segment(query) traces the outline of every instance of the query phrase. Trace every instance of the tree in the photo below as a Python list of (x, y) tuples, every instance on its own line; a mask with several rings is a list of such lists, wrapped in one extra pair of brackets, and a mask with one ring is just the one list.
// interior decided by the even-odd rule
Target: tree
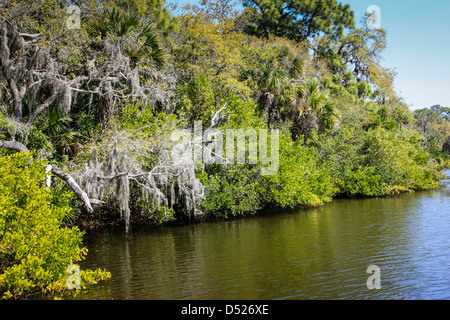
[(165, 54), (156, 30), (151, 23), (143, 21), (137, 13), (129, 12), (122, 12), (116, 9), (106, 10), (104, 14), (97, 20), (92, 21), (88, 26), (89, 33), (97, 39), (103, 46), (107, 45), (107, 41), (111, 41), (118, 46), (125, 56), (129, 57), (133, 67), (145, 57), (150, 58), (157, 66), (162, 67), (165, 62)]
[(170, 11), (165, 5), (165, 0), (106, 0), (103, 7), (106, 8), (113, 9), (111, 8), (119, 9), (119, 8), (128, 12), (132, 12), (144, 19), (147, 23), (154, 24), (160, 30), (165, 33), (176, 31), (176, 27), (177, 19), (171, 15)]
[(444, 107), (440, 105), (435, 105), (430, 108), (430, 109), (439, 115), (442, 119), (446, 121), (450, 121), (450, 108), (448, 107)]
[(350, 5), (343, 5), (334, 0), (269, 0), (244, 0), (244, 4), (247, 8), (244, 14), (248, 16), (249, 22), (247, 27), (247, 31), (253, 34), (267, 38), (271, 35), (288, 38), (300, 42), (317, 36), (323, 34), (331, 36), (335, 39), (341, 38), (346, 28), (353, 28), (354, 24), (354, 14), (350, 9)]
[[(53, 12), (51, 3), (40, 3), (29, 6), (22, 4), (19, 8), (13, 4), (9, 7), (5, 5), (0, 13), (0, 74), (7, 84), (12, 97), (14, 119), (19, 124), (31, 125), (37, 117), (53, 103), (57, 102), (61, 109), (67, 113), (71, 103), (71, 89), (79, 84), (85, 77), (69, 77), (62, 72), (63, 66), (72, 55), (75, 45), (66, 45), (76, 38), (75, 34), (66, 29), (63, 17), (67, 16), (57, 2), (53, 2)], [(36, 22), (32, 18), (47, 11), (49, 19), (41, 21), (40, 16)], [(63, 21), (55, 22), (57, 16)], [(28, 117), (25, 123), (24, 116)], [(48, 30), (52, 30), (51, 34)]]
[(430, 108), (418, 109), (413, 112), (416, 123), (416, 127), (419, 129), (423, 136), (423, 144), (432, 154), (437, 155), (446, 150), (445, 144), (450, 134), (450, 122), (446, 120), (447, 112), (447, 108), (437, 105), (435, 105)]
[(425, 109), (419, 109), (414, 111), (414, 115), (417, 121), (417, 125), (421, 130), (423, 134), (426, 134), (429, 126), (434, 121), (438, 120), (439, 116), (436, 112), (427, 108), (423, 108)]
[(333, 185), (333, 181), (328, 168), (322, 165), (319, 160), (315, 149), (303, 145), (301, 141), (294, 142), (288, 134), (280, 134), (280, 160), (278, 172), (273, 175), (265, 176), (262, 185), (266, 186), (265, 202), (272, 206), (284, 208), (296, 208), (302, 206), (318, 206), (330, 201), (335, 193), (335, 189)]
[[(393, 87), (395, 72), (381, 65), (382, 56), (387, 44), (386, 39), (387, 31), (381, 28), (377, 29), (369, 29), (367, 22), (370, 16), (366, 15), (361, 19), (362, 28), (353, 29), (347, 34), (339, 39), (333, 39), (326, 35), (316, 38), (313, 45), (314, 49), (315, 60), (325, 62), (328, 69), (335, 77), (339, 76), (344, 79), (348, 78), (349, 73), (351, 73), (351, 78), (356, 80), (359, 93), (368, 92), (364, 86), (374, 92), (374, 96), (370, 99), (376, 99), (379, 104), (385, 104), (389, 102), (397, 103), (397, 97)], [(347, 87), (352, 83), (347, 81), (343, 81), (343, 85)], [(366, 87), (366, 83), (371, 87)]]
[(280, 104), (283, 99), (289, 101), (289, 97), (283, 95), (289, 94), (290, 85), (287, 72), (278, 66), (268, 63), (262, 65), (260, 70), (252, 70), (244, 75), (246, 79), (255, 82), (259, 90), (257, 96), (257, 100), (263, 113), (267, 119), (267, 123), (269, 128), (273, 127), (278, 120), (280, 120)]
[[(41, 116), (52, 104), (56, 104), (62, 115), (68, 114), (77, 102), (90, 109), (92, 104), (96, 103), (97, 121), (106, 127), (111, 116), (118, 111), (119, 102), (134, 102), (138, 100), (145, 104), (154, 100), (153, 86), (147, 81), (149, 72), (154, 66), (162, 66), (164, 62), (164, 51), (153, 25), (137, 15), (115, 10), (105, 10), (100, 15), (100, 19), (93, 23), (88, 16), (83, 22), (81, 31), (68, 29), (65, 22), (67, 15), (62, 4), (55, 0), (44, 3), (38, 3), (32, 6), (7, 4), (0, 13), (0, 79), (4, 79), (13, 101), (12, 120), (20, 131), (29, 131), (37, 117)], [(48, 11), (46, 19), (42, 19), (40, 15), (44, 9)], [(89, 26), (88, 30), (84, 29), (85, 24)], [(98, 40), (95, 45), (92, 38)], [(17, 139), (11, 136), (11, 140)]]
[(323, 133), (334, 128), (337, 118), (337, 113), (334, 105), (324, 93), (323, 89), (317, 81), (311, 81), (304, 85), (297, 88), (295, 98), (295, 103), (291, 109), (289, 117), (292, 121), (291, 131), (293, 139), (297, 140), (300, 136), (304, 136), (305, 142), (309, 137), (312, 130)]
[(180, 70), (179, 74), (182, 81), (189, 82), (193, 76), (204, 74), (211, 82), (215, 95), (225, 98), (233, 94), (236, 94), (244, 97), (250, 94), (249, 89), (243, 82), (239, 81), (239, 77), (244, 69), (248, 68), (248, 62), (246, 58), (250, 50), (248, 36), (237, 32), (235, 32), (232, 20), (221, 21), (216, 24), (211, 22), (209, 18), (203, 13), (187, 13), (179, 17), (179, 31), (177, 35), (170, 38), (172, 41), (172, 52), (176, 67)]
[[(59, 178), (63, 180), (71, 190), (75, 193), (78, 198), (83, 204), (87, 212), (92, 213), (94, 210), (91, 204), (96, 204), (103, 205), (105, 202), (95, 199), (90, 199), (86, 193), (80, 187), (77, 182), (73, 179), (71, 175), (66, 172), (62, 170), (57, 166), (48, 164), (46, 167), (55, 175)], [(7, 149), (25, 153), (29, 154), (30, 150), (24, 145), (20, 142), (16, 141), (6, 141), (0, 140), (0, 150), (4, 148)]]
[(48, 116), (45, 120), (45, 124), (41, 127), (42, 132), (46, 135), (55, 148), (58, 153), (62, 155), (75, 155), (80, 148), (81, 150), (81, 144), (77, 142), (80, 138), (81, 134), (75, 130), (71, 126), (72, 118), (68, 115), (62, 115), (56, 106), (53, 105), (48, 108)]
[(203, 121), (204, 125), (208, 124), (210, 116), (213, 111), (215, 106), (214, 93), (211, 87), (211, 84), (206, 75), (202, 74), (203, 75), (194, 75), (188, 83), (180, 85), (177, 90), (177, 92), (180, 98), (179, 105), (180, 111), (184, 112), (189, 124), (193, 124), (196, 121)]
[(350, 33), (341, 39), (335, 44), (336, 48), (334, 49), (337, 56), (341, 61), (341, 71), (339, 68), (335, 68), (334, 72), (341, 74), (345, 71), (349, 70), (353, 73), (357, 81), (369, 81), (373, 82), (377, 67), (381, 59), (381, 55), (386, 47), (386, 31), (383, 29), (377, 29), (371, 30), (367, 27), (353, 30)]
[[(175, 115), (169, 116), (165, 115), (153, 116), (151, 109), (145, 108), (142, 112), (135, 106), (128, 106), (120, 122), (122, 126), (118, 130), (105, 133), (98, 143), (92, 146), (87, 155), (89, 159), (87, 163), (83, 163), (74, 168), (74, 178), (90, 197), (105, 200), (106, 204), (118, 210), (125, 224), (125, 231), (128, 232), (132, 212), (139, 213), (157, 223), (166, 222), (172, 220), (175, 206), (182, 207), (185, 215), (189, 218), (200, 216), (199, 206), (204, 196), (204, 186), (196, 176), (196, 165), (193, 155), (194, 148), (199, 148), (203, 152), (204, 142), (209, 139), (208, 133), (228, 119), (225, 105), (211, 117), (210, 124), (201, 137), (186, 141), (182, 132), (177, 129)], [(177, 141), (179, 137), (183, 137), (183, 141)]]
[(212, 20), (220, 23), (225, 21), (230, 18), (234, 18), (239, 14), (236, 8), (239, 2), (236, 0), (201, 0), (201, 5), (204, 12), (206, 16), (211, 17)]
[(229, 213), (233, 216), (248, 214), (254, 214), (263, 207), (263, 199), (262, 195), (264, 189), (259, 178), (260, 168), (254, 165), (249, 165), (237, 164), (239, 165), (216, 166), (212, 166), (202, 182), (205, 184), (205, 198), (201, 205), (206, 212), (218, 216), (223, 216), (228, 217)]

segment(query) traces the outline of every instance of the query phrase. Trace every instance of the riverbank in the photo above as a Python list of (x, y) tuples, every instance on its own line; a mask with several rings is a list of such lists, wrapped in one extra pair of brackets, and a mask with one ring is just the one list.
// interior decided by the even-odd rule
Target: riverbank
[[(155, 228), (167, 226), (177, 226), (195, 223), (232, 220), (269, 214), (271, 215), (293, 211), (312, 209), (323, 206), (324, 204), (318, 206), (308, 206), (304, 205), (293, 208), (269, 207), (264, 208), (253, 214), (246, 214), (234, 216), (218, 216), (211, 214), (200, 214), (195, 217), (189, 217), (182, 215), (177, 215), (174, 220), (158, 224), (151, 221), (148, 217), (140, 215), (135, 215), (131, 214), (129, 224), (130, 227), (153, 227)], [(75, 224), (81, 230), (85, 231), (90, 230), (100, 230), (114, 228), (125, 228), (125, 222), (118, 211), (103, 211), (99, 213), (88, 213), (84, 211), (77, 218)], [(416, 190), (407, 189), (401, 186), (397, 186), (392, 188), (390, 193), (380, 196), (371, 196), (341, 194), (335, 196), (329, 203), (338, 200), (367, 199), (386, 198), (395, 197), (407, 193), (426, 191), (439, 188), (442, 185), (440, 184), (435, 188)], [(441, 180), (450, 179), (450, 172), (447, 172)]]

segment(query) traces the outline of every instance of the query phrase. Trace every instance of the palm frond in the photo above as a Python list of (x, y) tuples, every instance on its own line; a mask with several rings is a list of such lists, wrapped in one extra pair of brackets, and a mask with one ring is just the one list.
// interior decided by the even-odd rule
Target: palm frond
[(155, 63), (157, 67), (162, 67), (166, 61), (166, 54), (159, 36), (158, 32), (153, 24), (143, 21), (137, 13), (129, 12), (123, 12), (117, 9), (105, 10), (104, 15), (98, 20), (88, 23), (87, 31), (100, 43), (107, 38), (112, 39), (114, 43), (120, 46), (124, 53), (129, 57), (132, 64), (135, 65), (144, 58), (148, 57)]

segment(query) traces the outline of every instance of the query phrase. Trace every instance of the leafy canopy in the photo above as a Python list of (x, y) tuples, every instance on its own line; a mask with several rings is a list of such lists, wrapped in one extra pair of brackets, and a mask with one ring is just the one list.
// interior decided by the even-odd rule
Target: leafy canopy
[(244, 0), (244, 4), (247, 8), (246, 13), (249, 19), (249, 23), (246, 29), (251, 33), (265, 37), (271, 35), (288, 38), (300, 42), (309, 38), (313, 38), (321, 34), (329, 35), (338, 38), (342, 37), (346, 28), (353, 28), (354, 24), (354, 14), (349, 5), (343, 5), (334, 0), (291, 0), (287, 1), (277, 0)]

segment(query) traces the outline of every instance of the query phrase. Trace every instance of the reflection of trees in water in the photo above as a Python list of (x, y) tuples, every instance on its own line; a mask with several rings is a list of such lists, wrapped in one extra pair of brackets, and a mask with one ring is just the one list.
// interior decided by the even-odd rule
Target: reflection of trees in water
[[(364, 295), (367, 277), (366, 270), (371, 263), (381, 266), (383, 295), (396, 298), (403, 296), (401, 290), (412, 284), (409, 274), (418, 270), (420, 265), (415, 248), (426, 230), (422, 225), (429, 223), (425, 219), (431, 214), (424, 206), (437, 206), (434, 210), (441, 210), (443, 201), (448, 201), (446, 194), (439, 191), (431, 191), (374, 199), (338, 200), (317, 208), (273, 215), (264, 215), (246, 218), (148, 230), (133, 230), (129, 235), (101, 233), (92, 243), (92, 248), (88, 255), (96, 265), (104, 267), (112, 273), (112, 279), (95, 292), (96, 296), (120, 298), (149, 299), (268, 299), (292, 296), (308, 298), (321, 297), (352, 297)], [(444, 190), (448, 192), (448, 185)]]

